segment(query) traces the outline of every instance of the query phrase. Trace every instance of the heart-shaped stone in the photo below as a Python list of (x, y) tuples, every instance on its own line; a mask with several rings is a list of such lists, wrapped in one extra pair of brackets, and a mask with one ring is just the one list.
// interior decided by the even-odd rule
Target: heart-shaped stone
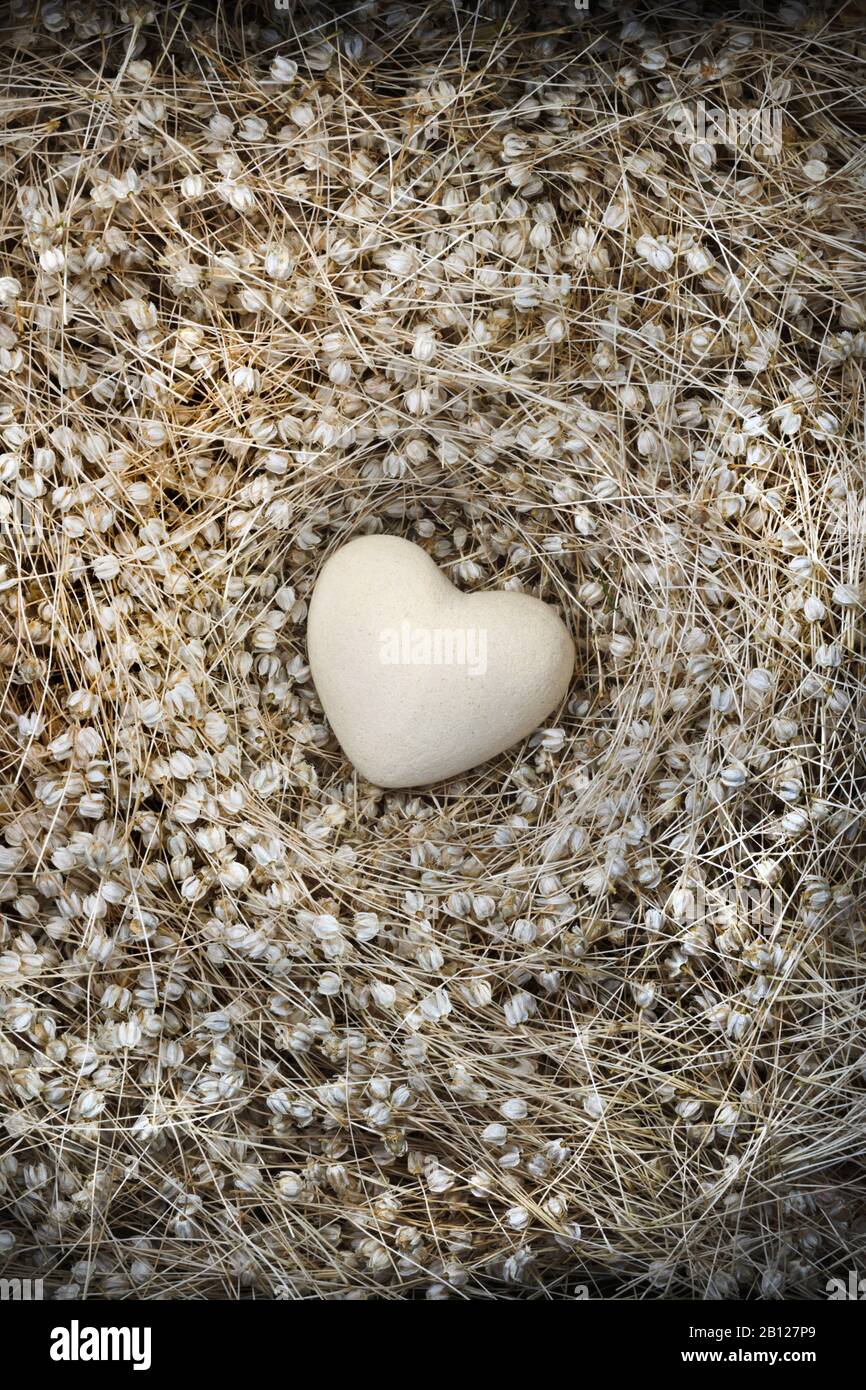
[(411, 542), (392, 536), (363, 536), (348, 543), (326, 561), (315, 585), (308, 616), (308, 653), (313, 680), (327, 718), (347, 757), (368, 781), (383, 788), (402, 788), (427, 784), (459, 774), (496, 755), (537, 728), (565, 695), (574, 666), (574, 646), (566, 628), (552, 608), (527, 594), (499, 591), (465, 594), (456, 589), (424, 550)]

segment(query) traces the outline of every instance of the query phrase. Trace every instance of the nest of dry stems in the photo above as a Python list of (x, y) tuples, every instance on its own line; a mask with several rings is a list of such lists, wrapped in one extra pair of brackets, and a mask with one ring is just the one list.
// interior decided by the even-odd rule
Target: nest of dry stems
[[(233, 11), (187, 6), (16, 5), (4, 35), (0, 521), (0, 654), (3, 676), (0, 1245), (4, 1276), (39, 1276), (57, 1297), (555, 1297), (584, 1286), (617, 1297), (823, 1297), (827, 1278), (864, 1265), (864, 935), (861, 911), (864, 476), (864, 170), (859, 97), (864, 25), (850, 9), (828, 22), (789, 4), (773, 22), (673, 12), (644, 20), (489, 2), (478, 6), (363, 4), (347, 20), (304, 6), (237, 28)], [(520, 587), (560, 607), (581, 653), (572, 693), (548, 729), (461, 780), (420, 793), (382, 793), (353, 774), (323, 721), (304, 656), (306, 602), (322, 558), (353, 535), (376, 529), (415, 539), (465, 588)]]

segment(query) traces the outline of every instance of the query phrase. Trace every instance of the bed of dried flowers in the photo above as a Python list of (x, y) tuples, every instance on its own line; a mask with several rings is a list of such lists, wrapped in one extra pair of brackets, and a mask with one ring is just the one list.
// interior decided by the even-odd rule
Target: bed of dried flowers
[[(15, 3), (2, 38), (2, 257), (0, 287), (0, 662), (3, 684), (0, 874), (0, 1262), (3, 1274), (39, 1276), (57, 1297), (555, 1298), (581, 1285), (618, 1297), (822, 1297), (828, 1276), (866, 1265), (864, 935), (861, 910), (864, 459), (865, 179), (858, 96), (866, 30), (850, 7), (834, 21), (788, 3), (774, 20), (712, 20), (679, 7), (646, 20), (556, 6), (359, 4), (345, 22), (308, 6), (246, 19), (181, 3), (119, 7)], [(376, 529), (424, 544), (459, 586), (523, 588), (559, 605), (579, 644), (579, 675), (550, 728), (462, 780), (421, 793), (383, 793), (354, 776), (322, 720), (305, 659), (306, 600), (323, 557), (354, 534)], [(781, 139), (724, 144), (688, 127), (700, 103), (734, 115), (758, 107), (781, 114)]]

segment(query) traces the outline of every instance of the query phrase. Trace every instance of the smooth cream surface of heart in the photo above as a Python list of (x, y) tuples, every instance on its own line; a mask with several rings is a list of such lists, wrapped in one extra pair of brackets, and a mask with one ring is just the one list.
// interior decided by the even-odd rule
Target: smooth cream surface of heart
[(345, 754), (367, 780), (386, 789), (419, 786), (455, 776), (493, 757), (532, 732), (560, 702), (569, 686), (574, 664), (574, 646), (565, 625), (551, 607), (529, 595), (500, 591), (462, 594), (421, 547), (393, 536), (362, 536), (348, 543), (326, 561), (315, 585), (308, 616), (308, 653), (312, 675), (323, 709)]

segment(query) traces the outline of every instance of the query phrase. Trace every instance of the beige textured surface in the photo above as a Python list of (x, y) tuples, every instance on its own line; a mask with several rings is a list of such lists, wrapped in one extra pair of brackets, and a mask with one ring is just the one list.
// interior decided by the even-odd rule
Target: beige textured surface
[(326, 561), (314, 589), (308, 621), (308, 651), (315, 687), (338, 741), (357, 770), (372, 783), (389, 788), (419, 786), (450, 777), (486, 761), (532, 732), (559, 703), (569, 684), (574, 664), (574, 646), (565, 626), (552, 608), (529, 595), (507, 592), (461, 594), (420, 546), (393, 536), (365, 536), (351, 541)]
[[(0, 258), (0, 755), (0, 1278), (41, 1278), (59, 1300), (560, 1300), (584, 1282), (595, 1299), (826, 1300), (828, 1278), (866, 1271), (866, 968), (863, 762), (866, 331), (863, 313), (862, 25), (851, 12), (790, 4), (710, 26), (700, 7), (646, 6), (638, 24), (595, 2), (580, 16), (570, 0), (509, 6), (504, 24), (490, 5), (293, 6), (290, 12), (238, 5), (130, 7), (134, 25), (97, 0), (16, 4), (0, 40), (10, 82)], [(361, 531), (408, 536), (466, 593), (520, 585), (560, 610), (580, 647), (569, 693), (537, 733), (461, 777), (404, 792), (373, 789), (353, 772), (326, 723), (308, 671), (306, 617), (324, 561)], [(744, 112), (782, 115), (782, 153), (691, 140), (670, 93), (742, 132)]]

